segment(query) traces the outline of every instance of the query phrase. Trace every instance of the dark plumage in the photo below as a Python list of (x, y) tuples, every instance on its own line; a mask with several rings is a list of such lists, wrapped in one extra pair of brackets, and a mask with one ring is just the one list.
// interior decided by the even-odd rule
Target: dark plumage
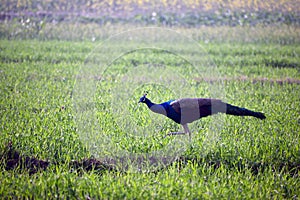
[(260, 119), (264, 119), (266, 118), (264, 114), (260, 112), (257, 112), (249, 110), (248, 109), (235, 106), (225, 103), (218, 99), (202, 98), (184, 98), (176, 100), (171, 100), (160, 104), (156, 104), (152, 102), (147, 97), (146, 99), (146, 94), (141, 97), (139, 102), (146, 104), (150, 110), (156, 113), (164, 115), (171, 119), (177, 123), (182, 125), (184, 129), (184, 132), (173, 132), (167, 135), (186, 134), (187, 132), (190, 136), (190, 132), (188, 128), (187, 124), (199, 119), (203, 117), (207, 117), (207, 116), (219, 113), (224, 113), (232, 115), (241, 116), (252, 116)]

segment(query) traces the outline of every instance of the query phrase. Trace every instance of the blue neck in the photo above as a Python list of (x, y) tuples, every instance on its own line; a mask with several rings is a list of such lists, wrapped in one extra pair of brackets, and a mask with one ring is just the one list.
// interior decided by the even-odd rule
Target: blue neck
[(149, 99), (145, 98), (145, 101), (142, 103), (145, 103), (151, 111), (156, 113), (164, 115), (173, 120), (177, 123), (180, 123), (181, 116), (180, 113), (176, 113), (176, 112), (172, 107), (170, 104), (173, 100), (159, 104), (156, 104), (150, 101)]
[(154, 105), (156, 104), (154, 103), (152, 103), (151, 100), (150, 100), (147, 98), (146, 97), (144, 102), (148, 107), (149, 108)]

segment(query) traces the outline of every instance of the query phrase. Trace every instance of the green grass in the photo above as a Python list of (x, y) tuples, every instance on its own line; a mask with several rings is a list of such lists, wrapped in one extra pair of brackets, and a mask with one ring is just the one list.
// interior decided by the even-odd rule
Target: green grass
[[(104, 134), (111, 136), (113, 147), (124, 149), (137, 153), (149, 152), (168, 146), (169, 142), (185, 138), (183, 137), (161, 139), (163, 135), (180, 127), (166, 118), (151, 113), (142, 105), (136, 108), (136, 103), (145, 90), (149, 90), (149, 97), (157, 102), (187, 94), (202, 97), (212, 96), (214, 84), (221, 83), (222, 96), (228, 103), (264, 112), (268, 118), (263, 121), (248, 117), (239, 117), (219, 115), (200, 120), (190, 125), (193, 135), (192, 141), (180, 155), (181, 159), (155, 172), (141, 173), (133, 173), (129, 170), (112, 171), (108, 170), (99, 171), (74, 170), (68, 163), (93, 156), (93, 150), (86, 145), (79, 133), (78, 114), (73, 106), (73, 101), (76, 76), (89, 63), (97, 63), (97, 52), (89, 53), (98, 48), (98, 42), (45, 41), (29, 40), (0, 40), (0, 47), (0, 120), (0, 153), (4, 154), (6, 146), (10, 141), (21, 154), (49, 161), (50, 165), (46, 170), (31, 175), (24, 169), (4, 170), (7, 160), (2, 155), (0, 178), (0, 196), (8, 198), (83, 198), (103, 199), (114, 198), (143, 199), (165, 198), (196, 199), (234, 198), (243, 199), (299, 199), (300, 187), (299, 171), (300, 159), (299, 139), (300, 85), (296, 83), (286, 83), (287, 79), (300, 80), (299, 56), (300, 49), (298, 44), (282, 45), (275, 43), (212, 41), (208, 43), (201, 40), (199, 42), (219, 72), (221, 82), (205, 82), (203, 78), (214, 79), (197, 73), (184, 58), (198, 59), (192, 48), (184, 48), (180, 56), (163, 51), (142, 50), (129, 53), (114, 61), (106, 71), (99, 65), (99, 72), (93, 77), (79, 77), (83, 80), (96, 82), (96, 95), (88, 98), (96, 108), (96, 116), (102, 131), (92, 140), (100, 142)], [(139, 85), (140, 78), (144, 73), (152, 78), (151, 70), (147, 73), (138, 69), (146, 70), (151, 67), (158, 72), (153, 66), (163, 66), (162, 73), (173, 71), (181, 75), (169, 80), (172, 84), (180, 84), (175, 80), (187, 80), (188, 90), (181, 94), (177, 94), (170, 85), (154, 84)], [(110, 104), (117, 92), (130, 91), (130, 95), (120, 94), (127, 97), (126, 102), (122, 103), (127, 112)], [(214, 122), (222, 122), (219, 129), (214, 132), (211, 128)], [(114, 52), (107, 51), (102, 57), (109, 56)], [(148, 126), (147, 132), (139, 132)], [(271, 78), (280, 82), (270, 82)], [(133, 84), (137, 87), (128, 89)], [(123, 115), (129, 118), (123, 119)]]

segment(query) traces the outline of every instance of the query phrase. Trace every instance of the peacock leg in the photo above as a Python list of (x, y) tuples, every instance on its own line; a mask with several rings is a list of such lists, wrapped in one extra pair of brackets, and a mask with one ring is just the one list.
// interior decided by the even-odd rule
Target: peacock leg
[(167, 136), (176, 135), (183, 135), (187, 133), (184, 132), (171, 132), (167, 134)]
[(188, 134), (189, 134), (189, 138), (191, 138), (191, 133), (189, 129), (187, 124), (182, 125), (183, 128), (185, 133)]
[(182, 135), (189, 134), (189, 137), (191, 137), (191, 133), (187, 125), (188, 124), (186, 124), (182, 125), (182, 126), (184, 130), (184, 132), (171, 132), (167, 134), (167, 136), (176, 135)]

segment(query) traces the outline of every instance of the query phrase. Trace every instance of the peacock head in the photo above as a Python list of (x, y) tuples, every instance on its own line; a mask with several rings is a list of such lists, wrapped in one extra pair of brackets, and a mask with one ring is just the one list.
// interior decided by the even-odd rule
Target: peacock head
[(139, 103), (145, 103), (146, 99), (147, 92), (140, 98)]

